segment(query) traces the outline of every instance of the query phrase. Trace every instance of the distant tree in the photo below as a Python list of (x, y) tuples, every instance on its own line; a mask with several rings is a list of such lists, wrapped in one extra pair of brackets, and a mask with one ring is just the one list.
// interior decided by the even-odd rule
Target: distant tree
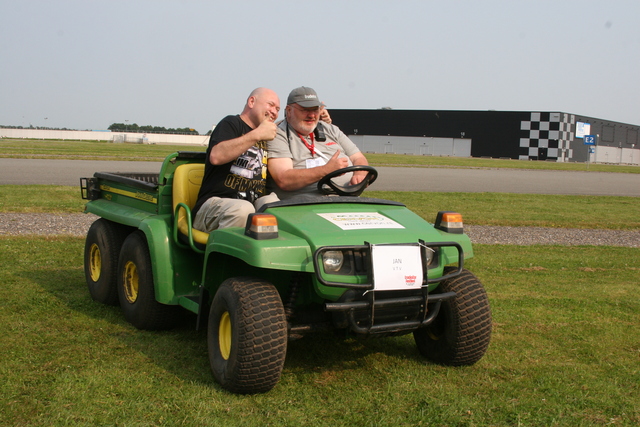
[(0, 123), (0, 128), (13, 129), (26, 129), (47, 130), (66, 130), (64, 131), (72, 130), (76, 130), (74, 129), (62, 128), (54, 127), (50, 127), (36, 126), (30, 125), (27, 127), (20, 126), (6, 125), (1, 125)]
[(150, 133), (165, 133), (186, 134), (199, 135), (199, 133), (194, 129), (190, 127), (180, 128), (166, 128), (164, 127), (147, 125), (141, 126), (135, 123), (131, 124), (113, 123), (107, 129), (113, 132), (127, 132)]
[(120, 132), (125, 131), (125, 124), (123, 123), (114, 123), (108, 127), (108, 131), (109, 130), (113, 132)]

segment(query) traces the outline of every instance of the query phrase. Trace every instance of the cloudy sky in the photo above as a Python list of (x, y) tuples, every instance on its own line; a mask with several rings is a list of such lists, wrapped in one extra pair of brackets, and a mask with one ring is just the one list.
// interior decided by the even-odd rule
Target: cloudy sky
[(374, 109), (388, 106), (395, 109), (559, 111), (640, 125), (640, 0), (433, 1), (427, 0), (294, 1), (98, 0), (0, 0), (0, 125), (63, 127), (77, 129), (105, 129), (114, 122), (171, 127), (193, 127), (203, 134), (226, 115), (239, 113), (250, 90), (261, 85), (277, 91), (284, 103), (290, 90), (301, 85), (313, 87), (330, 109)]

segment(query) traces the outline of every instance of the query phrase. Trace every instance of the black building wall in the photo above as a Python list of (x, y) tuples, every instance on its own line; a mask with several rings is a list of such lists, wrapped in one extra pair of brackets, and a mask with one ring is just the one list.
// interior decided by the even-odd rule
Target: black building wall
[(471, 156), (476, 157), (506, 157), (518, 159), (521, 152), (518, 142), (521, 136), (521, 121), (529, 120), (530, 112), (467, 111), (404, 110), (345, 110), (331, 109), (330, 113), (334, 123), (344, 132), (349, 135), (382, 135), (405, 136), (420, 136), (450, 138), (464, 138), (472, 140)]
[[(623, 149), (638, 149), (640, 146), (640, 126), (604, 120), (597, 118), (575, 115), (575, 121), (590, 124), (590, 134), (597, 136), (597, 145), (601, 147), (613, 147)], [(588, 155), (586, 146), (579, 150), (579, 144), (574, 144), (575, 147), (573, 160), (578, 161), (586, 161)], [(583, 140), (579, 142), (583, 145)]]
[(627, 124), (560, 112), (538, 112), (423, 110), (348, 110), (330, 109), (334, 123), (349, 135), (380, 135), (471, 139), (471, 156), (536, 160), (579, 161), (586, 161), (589, 154), (582, 138), (576, 136), (576, 123), (585, 122), (591, 125), (590, 133), (599, 136), (597, 145), (637, 149), (639, 143), (640, 126)]

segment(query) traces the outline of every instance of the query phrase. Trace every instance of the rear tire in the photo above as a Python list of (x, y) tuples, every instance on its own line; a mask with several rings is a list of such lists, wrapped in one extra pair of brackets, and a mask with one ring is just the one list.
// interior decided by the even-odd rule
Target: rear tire
[(179, 307), (170, 305), (161, 304), (156, 301), (152, 265), (147, 242), (144, 234), (140, 231), (135, 231), (126, 238), (121, 249), (118, 265), (118, 271), (117, 286), (120, 305), (126, 319), (138, 329), (149, 330), (158, 330), (169, 329), (175, 325)]
[(287, 347), (287, 323), (281, 298), (274, 286), (268, 282), (247, 278), (231, 278), (222, 283), (215, 296), (211, 306), (208, 324), (208, 349), (211, 368), (216, 381), (224, 388), (235, 393), (250, 394), (266, 392), (272, 389), (279, 381), (284, 364)]
[(118, 304), (117, 275), (118, 259), (121, 247), (128, 233), (128, 229), (122, 225), (99, 217), (89, 228), (85, 242), (84, 255), (84, 269), (86, 281), (92, 299), (103, 304), (114, 305)]
[[(456, 297), (443, 302), (436, 318), (430, 325), (414, 332), (414, 338), (420, 352), (426, 358), (436, 363), (453, 366), (472, 365), (482, 358), (486, 351), (490, 341), (492, 322), (489, 300), (482, 284), (470, 271), (463, 269), (462, 273), (452, 279), (443, 281), (437, 288), (437, 292), (442, 293), (451, 291), (456, 292)], [(446, 268), (445, 275), (452, 271)]]

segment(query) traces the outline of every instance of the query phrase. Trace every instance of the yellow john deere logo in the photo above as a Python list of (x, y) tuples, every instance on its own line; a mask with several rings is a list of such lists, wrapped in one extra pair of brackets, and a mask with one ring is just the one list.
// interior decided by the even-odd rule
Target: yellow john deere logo
[(157, 198), (150, 194), (137, 191), (136, 192), (119, 189), (111, 187), (112, 186), (102, 184), (99, 188), (103, 191), (106, 191), (128, 197), (152, 203), (157, 203)]

